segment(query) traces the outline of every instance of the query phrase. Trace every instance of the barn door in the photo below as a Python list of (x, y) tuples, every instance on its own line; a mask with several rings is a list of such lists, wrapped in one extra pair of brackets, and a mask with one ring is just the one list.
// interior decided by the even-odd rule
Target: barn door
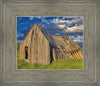
[(50, 48), (50, 63), (52, 63), (53, 59), (53, 48)]
[(25, 59), (28, 59), (28, 47), (25, 47)]

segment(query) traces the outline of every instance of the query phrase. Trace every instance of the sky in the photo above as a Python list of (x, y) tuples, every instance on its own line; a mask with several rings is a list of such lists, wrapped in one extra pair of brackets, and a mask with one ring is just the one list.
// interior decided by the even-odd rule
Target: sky
[(84, 17), (72, 17), (68, 16), (64, 17), (42, 17), (38, 16), (36, 17), (17, 17), (17, 42), (22, 42), (24, 38), (28, 32), (34, 24), (35, 23), (39, 24), (40, 26), (50, 34), (56, 36), (70, 36), (71, 39), (75, 42), (81, 47), (83, 47), (83, 34), (84, 28), (83, 21), (84, 23), (83, 18)]

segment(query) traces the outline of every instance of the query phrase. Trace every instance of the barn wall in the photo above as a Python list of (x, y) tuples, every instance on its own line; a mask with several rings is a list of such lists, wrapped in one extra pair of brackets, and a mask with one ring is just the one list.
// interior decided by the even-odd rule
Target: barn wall
[[(45, 35), (43, 33), (37, 25), (36, 23), (30, 30), (24, 39), (20, 46), (20, 59), (24, 59), (25, 60), (29, 63), (36, 64), (49, 64), (50, 62), (50, 51), (49, 42)], [(26, 45), (28, 48), (28, 59), (25, 59), (25, 49)]]
[(34, 64), (49, 64), (50, 62), (50, 51), (49, 42), (45, 35), (43, 34), (39, 28), (39, 27), (35, 28), (34, 27), (33, 34), (31, 44), (31, 63)]
[[(30, 29), (30, 30), (24, 39), (20, 46), (20, 59), (23, 59), (27, 61), (28, 62), (30, 62), (30, 47), (31, 37), (32, 29)], [(25, 59), (25, 49), (26, 45), (28, 48), (28, 59)], [(32, 26), (32, 28), (33, 28), (33, 27)]]

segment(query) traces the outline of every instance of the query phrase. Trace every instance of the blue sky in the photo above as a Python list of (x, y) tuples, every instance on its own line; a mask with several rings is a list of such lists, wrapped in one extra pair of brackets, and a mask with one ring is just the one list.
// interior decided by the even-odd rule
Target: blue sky
[(35, 23), (39, 24), (40, 26), (50, 34), (56, 36), (70, 36), (74, 42), (75, 41), (80, 47), (83, 47), (83, 32), (84, 28), (83, 21), (83, 17), (72, 17), (68, 16), (70, 17), (17, 17), (17, 42), (22, 42), (22, 41), (30, 29), (33, 25)]

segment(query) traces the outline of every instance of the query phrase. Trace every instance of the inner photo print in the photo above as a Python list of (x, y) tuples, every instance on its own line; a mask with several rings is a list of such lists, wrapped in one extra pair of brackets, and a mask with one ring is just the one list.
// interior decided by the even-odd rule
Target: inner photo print
[(17, 17), (17, 69), (83, 69), (83, 41), (84, 37), (83, 36), (84, 26), (83, 22), (84, 17), (81, 16), (77, 17), (66, 16), (58, 17), (51, 17), (33, 16), (30, 17)]

